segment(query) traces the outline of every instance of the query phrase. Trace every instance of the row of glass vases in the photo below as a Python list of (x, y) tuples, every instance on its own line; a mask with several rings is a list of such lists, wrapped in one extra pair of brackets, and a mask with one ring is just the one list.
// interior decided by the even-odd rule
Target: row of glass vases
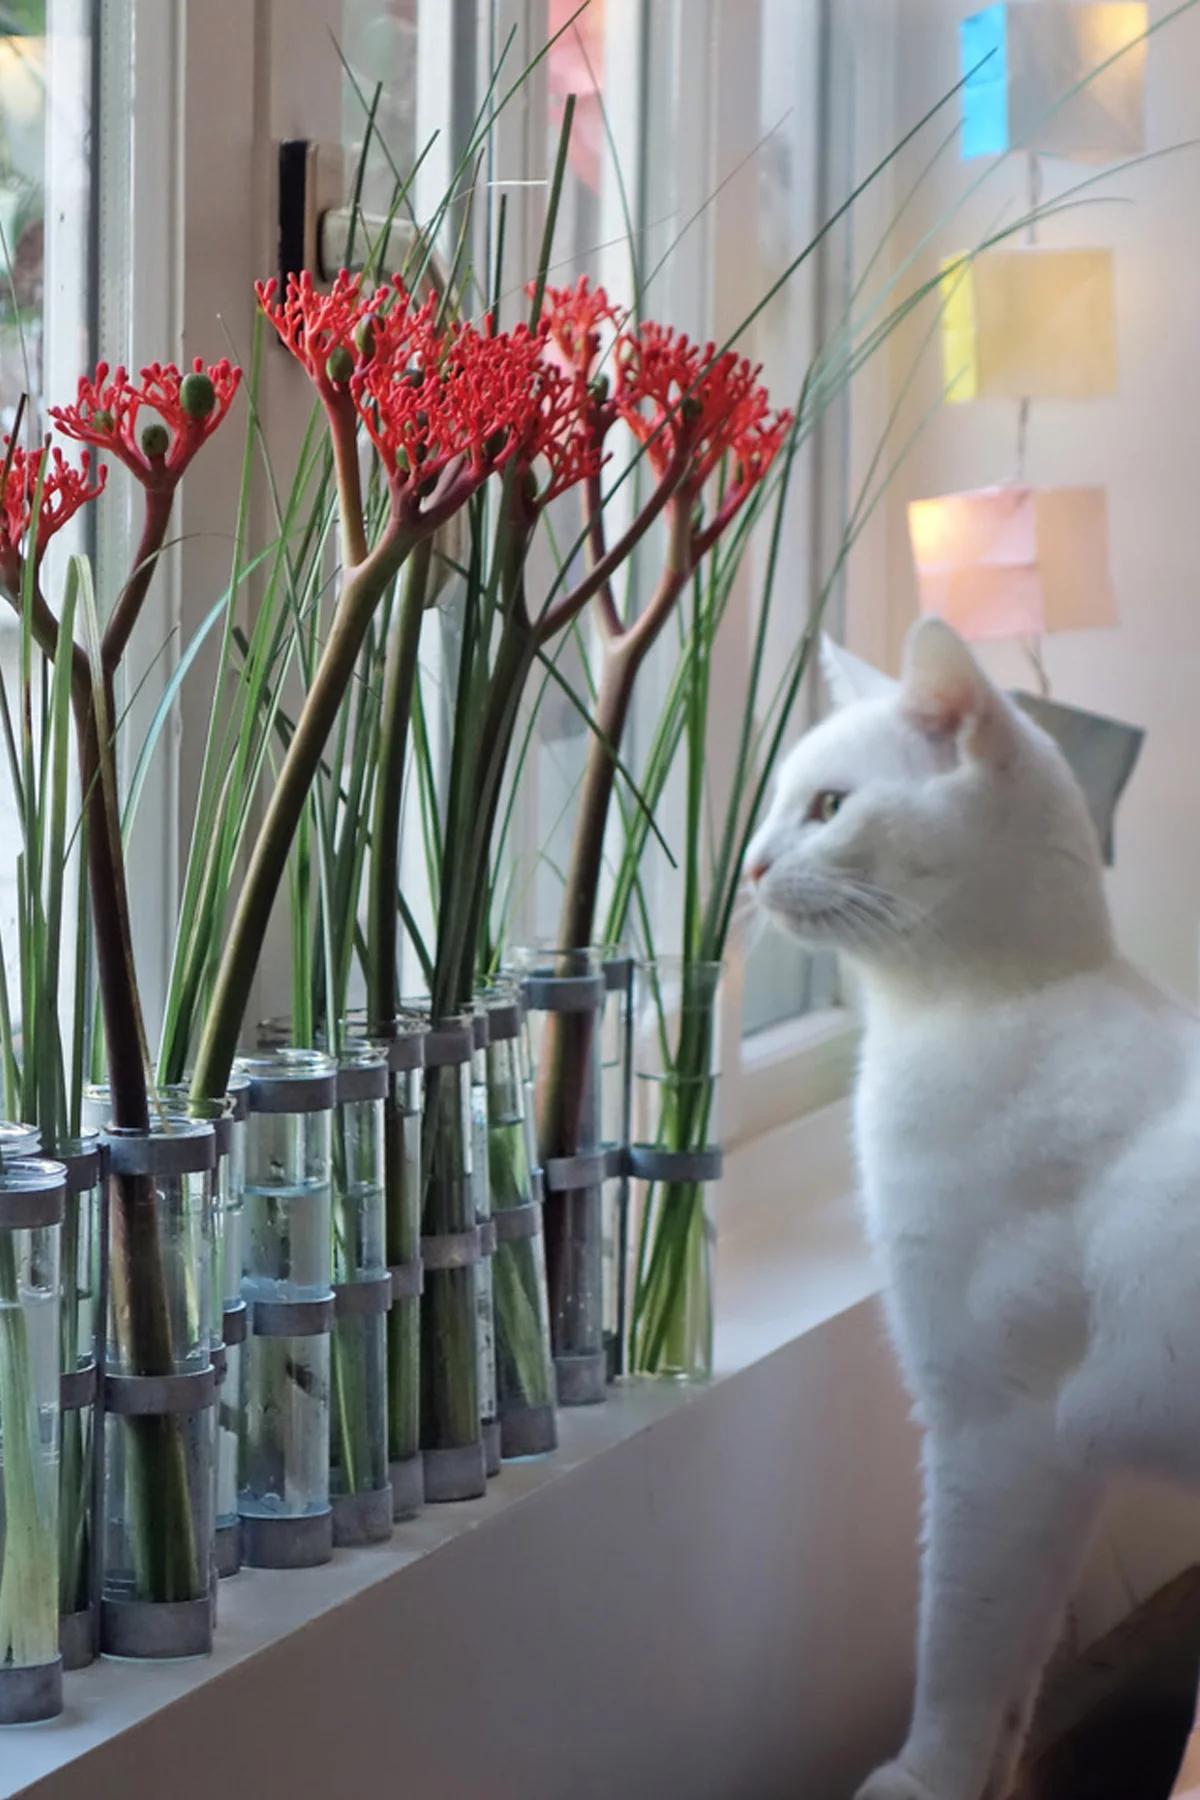
[[(552, 1449), (558, 1402), (600, 1400), (628, 1345), (632, 1370), (696, 1376), (711, 1368), (710, 1183), (715, 1170), (717, 970), (655, 966), (640, 973), (633, 1034), (626, 963), (590, 951), (528, 953), (519, 959), (529, 1025), (513, 985), (483, 995), (473, 1013), (434, 1024), (414, 1010), (375, 1043), (351, 1020), (339, 1058), (279, 1047), (247, 1060), (211, 1121), (182, 1118), (183, 1092), (168, 1092), (150, 1135), (105, 1132), (109, 1256), (101, 1258), (101, 1143), (95, 1132), (39, 1160), (37, 1133), (0, 1133), (0, 1664), (0, 1720), (50, 1716), (60, 1705), (59, 1641), (68, 1668), (105, 1651), (129, 1656), (197, 1654), (211, 1645), (214, 1570), (323, 1562), (336, 1545), (378, 1541), (423, 1501), (479, 1495), (500, 1459)], [(626, 1207), (631, 1176), (640, 1217), (629, 1307), (624, 1292)], [(95, 1441), (95, 1330), (107, 1313), (103, 1435)], [(99, 1524), (91, 1501), (96, 1456), (105, 1467)], [(545, 1166), (550, 1312), (542, 1231), (541, 1166)], [(630, 1037), (640, 1044), (632, 1085), (625, 1078)], [(95, 1091), (91, 1114), (102, 1121), (106, 1096)], [(547, 1349), (553, 1329), (557, 1391)]]

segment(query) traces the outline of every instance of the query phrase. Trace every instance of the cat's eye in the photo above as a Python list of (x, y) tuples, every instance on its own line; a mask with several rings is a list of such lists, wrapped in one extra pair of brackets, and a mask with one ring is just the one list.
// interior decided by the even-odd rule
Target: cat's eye
[(835, 790), (822, 790), (815, 795), (809, 808), (808, 819), (814, 822), (826, 823), (834, 818), (847, 798), (846, 793)]

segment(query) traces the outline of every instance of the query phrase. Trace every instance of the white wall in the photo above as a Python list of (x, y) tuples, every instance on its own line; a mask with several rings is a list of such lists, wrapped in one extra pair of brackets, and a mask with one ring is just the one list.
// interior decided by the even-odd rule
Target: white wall
[[(1200, 411), (1200, 149), (1185, 149), (1147, 162), (1089, 190), (1097, 201), (1044, 223), (1038, 240), (1051, 245), (1110, 245), (1116, 255), (1119, 393), (1082, 404), (1040, 401), (1032, 409), (1026, 468), (1031, 482), (1106, 485), (1119, 628), (1051, 638), (1045, 656), (1056, 697), (1148, 727), (1147, 742), (1118, 817), (1116, 866), (1108, 879), (1119, 935), (1128, 953), (1167, 986), (1195, 1000), (1200, 919)], [(852, 640), (894, 670), (917, 603), (904, 512), (909, 499), (1007, 481), (1016, 466), (1016, 404), (996, 400), (942, 407), (927, 425), (890, 488), (878, 527), (852, 562), (849, 615)], [(895, 62), (895, 109), (860, 105), (859, 175), (959, 79), (957, 24), (979, 0), (856, 0), (856, 93), (877, 96), (881, 70)], [(1076, 1640), (1091, 1640), (1180, 1569), (1200, 1559), (1200, 1523), (1194, 1497), (1137, 1485), (1117, 1498), (1076, 1600)], [(1026, 208), (1026, 159), (1006, 158), (963, 200), (987, 164), (962, 162), (951, 141), (907, 205), (885, 265), (892, 270), (916, 254), (894, 297), (934, 275), (939, 259), (967, 247)], [(1200, 12), (1200, 7), (1165, 26), (1147, 46), (1147, 149), (1161, 152), (1200, 132)], [(899, 396), (933, 315), (930, 304), (901, 330), (855, 394), (855, 462), (862, 466), (885, 411)], [(872, 227), (907, 195), (959, 114), (956, 99), (897, 161), (887, 203), (876, 202)], [(897, 448), (935, 404), (942, 384), (940, 346), (934, 338), (896, 422)], [(1030, 670), (1018, 648), (995, 646), (983, 658), (1004, 683), (1030, 686)], [(1045, 198), (1060, 194), (1097, 168), (1043, 158)], [(875, 239), (860, 230), (855, 247), (860, 267)], [(1150, 18), (1161, 20), (1172, 7), (1154, 0)]]
[[(1077, 633), (1050, 639), (1046, 660), (1057, 697), (1146, 726), (1150, 733), (1120, 814), (1111, 893), (1122, 943), (1158, 979), (1190, 998), (1196, 997), (1200, 886), (1200, 784), (1195, 775), (1200, 739), (1200, 506), (1196, 503), (1200, 455), (1200, 210), (1196, 204), (1200, 149), (1189, 149), (1148, 162), (1089, 190), (1096, 202), (1044, 223), (1039, 240), (1052, 245), (1111, 245), (1117, 270), (1119, 394), (1085, 403), (1038, 401), (1032, 411), (1026, 471), (1034, 483), (1103, 484), (1108, 488), (1113, 571), (1121, 623), (1115, 630)], [(878, 562), (859, 561), (854, 592), (856, 617), (887, 607), (887, 654), (893, 668), (916, 601), (903, 510), (908, 499), (1005, 481), (1016, 462), (1016, 404), (994, 400), (943, 407), (926, 430), (890, 489), (884, 550)], [(860, 0), (859, 83), (871, 82), (897, 20), (895, 129), (904, 130), (958, 80), (957, 24), (976, 0)], [(987, 164), (962, 162), (952, 142), (912, 201), (896, 237), (904, 256), (930, 235), (901, 291), (934, 273), (938, 259), (979, 241), (998, 221), (1023, 211), (1027, 181), (1024, 157), (1008, 157), (961, 206), (961, 198)], [(1147, 149), (1162, 151), (1200, 133), (1200, 13), (1199, 8), (1166, 25), (1147, 46)], [(958, 113), (955, 100), (898, 162), (892, 196), (905, 194)], [(927, 352), (896, 432), (900, 441), (936, 401), (942, 379), (937, 343)], [(887, 374), (896, 395), (931, 316), (928, 308), (893, 340)], [(1046, 198), (1095, 173), (1095, 166), (1043, 158)], [(1018, 649), (989, 650), (986, 660), (1003, 680), (1029, 686), (1029, 669)], [(873, 123), (877, 146), (886, 149), (893, 122), (881, 116)], [(1161, 20), (1172, 7), (1154, 0), (1150, 17)]]

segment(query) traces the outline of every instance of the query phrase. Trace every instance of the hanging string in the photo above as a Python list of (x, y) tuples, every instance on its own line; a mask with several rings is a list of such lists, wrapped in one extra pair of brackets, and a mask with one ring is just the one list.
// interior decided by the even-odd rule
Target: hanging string
[[(1027, 159), (1027, 220), (1025, 230), (1025, 243), (1031, 247), (1037, 243), (1037, 213), (1041, 204), (1043, 192), (1043, 176), (1040, 158), (1037, 152), (1030, 150)], [(1019, 486), (1025, 485), (1032, 397), (1024, 396), (1019, 400), (1017, 417), (1015, 482)], [(1039, 692), (1044, 699), (1050, 695), (1050, 683), (1044, 660), (1042, 640), (1035, 637), (1024, 641), (1023, 647), (1034, 673)]]

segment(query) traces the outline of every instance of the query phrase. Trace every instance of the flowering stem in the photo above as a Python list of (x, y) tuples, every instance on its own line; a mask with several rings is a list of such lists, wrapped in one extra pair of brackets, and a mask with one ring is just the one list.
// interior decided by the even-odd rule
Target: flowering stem
[[(135, 978), (127, 888), (117, 822), (111, 817), (110, 802), (115, 772), (107, 720), (102, 732), (86, 656), (77, 651), (73, 690), (81, 785), (86, 815), (85, 836), (99, 987), (104, 1019), (113, 1124), (124, 1129), (148, 1130), (149, 1110)], [(105, 707), (112, 719), (112, 678), (105, 680)]]
[(406, 752), (421, 630), (432, 552), (432, 538), (427, 538), (415, 549), (410, 562), (403, 599), (387, 650), (378, 746), (378, 762), (372, 819), (368, 911), (367, 1000), (369, 1030), (384, 1031), (396, 1014), (397, 982), (399, 842)]
[(110, 614), (102, 639), (102, 664), (107, 674), (113, 673), (119, 665), (153, 579), (164, 540), (172, 508), (174, 481), (169, 486), (146, 488), (146, 506), (142, 533), (130, 575)]
[(686, 472), (691, 450), (690, 439), (681, 434), (680, 448), (644, 506), (615, 545), (605, 553), (576, 587), (544, 607), (536, 622), (538, 642), (543, 645), (574, 619), (592, 596), (603, 591), (672, 497)]
[(272, 909), (295, 833), (376, 607), (415, 544), (413, 533), (394, 517), (371, 556), (347, 573), (328, 637), (280, 771), (254, 850), (215, 980), (199, 1046), (192, 1085), (193, 1105), (218, 1099), (225, 1092), (241, 1026)]
[(352, 570), (367, 561), (368, 552), (365, 531), (357, 442), (356, 414), (347, 394), (339, 397), (326, 407), (334, 460), (341, 530), (343, 567)]
[(563, 947), (586, 947), (592, 940), (607, 818), (615, 782), (617, 759), (639, 668), (670, 615), (691, 572), (692, 542), (689, 502), (677, 495), (672, 504), (667, 558), (657, 589), (644, 611), (627, 627), (614, 637), (609, 626), (584, 773), (575, 820), (558, 940)]

